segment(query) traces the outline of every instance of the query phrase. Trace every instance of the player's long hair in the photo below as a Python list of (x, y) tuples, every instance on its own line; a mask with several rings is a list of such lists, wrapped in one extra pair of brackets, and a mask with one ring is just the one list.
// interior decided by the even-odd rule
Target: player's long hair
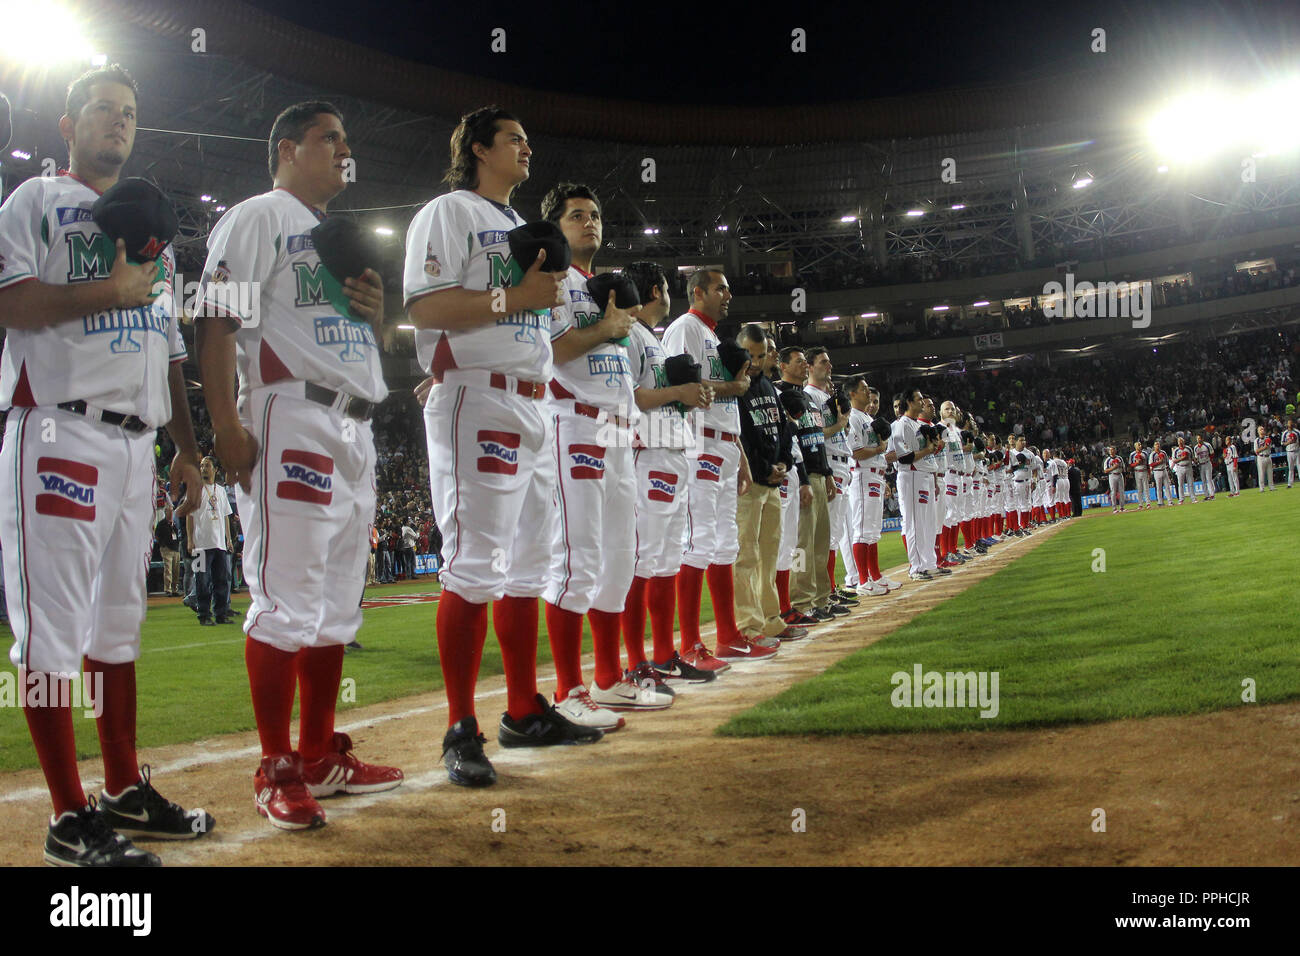
[(492, 148), (499, 121), (503, 120), (519, 122), (516, 116), (497, 106), (490, 105), (465, 114), (453, 131), (450, 142), (450, 164), (443, 177), (443, 181), (452, 189), (475, 189), (478, 184), (477, 158), (473, 152), (472, 146), (476, 143)]

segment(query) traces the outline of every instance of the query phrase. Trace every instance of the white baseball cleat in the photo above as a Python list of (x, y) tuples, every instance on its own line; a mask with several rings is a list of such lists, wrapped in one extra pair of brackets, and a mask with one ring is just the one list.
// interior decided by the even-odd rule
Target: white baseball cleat
[(615, 730), (625, 725), (624, 719), (612, 711), (598, 705), (584, 685), (578, 685), (571, 689), (564, 701), (558, 701), (555, 706), (557, 712), (571, 722), (580, 726), (597, 729), (607, 732)]
[(860, 585), (857, 591), (858, 595), (881, 596), (888, 594), (890, 590), (882, 581), (878, 581), (873, 580)]
[(902, 587), (902, 582), (886, 577), (882, 577), (876, 580), (876, 583), (885, 585), (890, 590), (895, 590)]
[(668, 708), (673, 703), (674, 697), (662, 691), (650, 681), (643, 685), (639, 685), (626, 674), (609, 688), (603, 689), (593, 683), (590, 698), (599, 707), (610, 713), (616, 710), (660, 710)]

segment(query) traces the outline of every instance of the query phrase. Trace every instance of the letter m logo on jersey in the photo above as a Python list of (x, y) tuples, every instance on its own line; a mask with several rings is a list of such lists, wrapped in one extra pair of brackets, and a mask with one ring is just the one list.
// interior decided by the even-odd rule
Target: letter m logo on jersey
[(103, 233), (96, 233), (92, 239), (79, 232), (68, 232), (64, 238), (67, 246), (69, 267), (67, 277), (69, 283), (104, 279), (109, 276), (116, 253), (115, 245)]
[(358, 319), (349, 308), (350, 301), (347, 297), (340, 282), (321, 264), (312, 265), (306, 262), (294, 262), (293, 266), (296, 282), (295, 306), (304, 308), (327, 305), (334, 309), (338, 315), (355, 320)]
[(522, 282), (523, 272), (516, 261), (511, 257), (498, 252), (489, 252), (487, 256), (490, 270), (489, 288), (508, 288), (516, 286)]

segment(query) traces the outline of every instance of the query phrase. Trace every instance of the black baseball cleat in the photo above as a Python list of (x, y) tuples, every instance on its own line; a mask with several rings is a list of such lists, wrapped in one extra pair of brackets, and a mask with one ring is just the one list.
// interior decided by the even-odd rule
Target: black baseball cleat
[(837, 589), (832, 592), (832, 600), (842, 605), (850, 607), (856, 607), (860, 605), (860, 601), (855, 597), (842, 590)]
[(158, 867), (162, 862), (156, 855), (136, 848), (127, 837), (117, 833), (111, 828), (91, 796), (89, 805), (81, 810), (65, 812), (58, 819), (51, 822), (44, 847), (44, 860), (48, 865), (64, 867)]
[(834, 617), (850, 616), (851, 612), (848, 607), (844, 606), (844, 605), (832, 602), (826, 610)]
[(814, 607), (810, 611), (808, 616), (812, 617), (817, 623), (824, 623), (834, 620), (835, 616), (829, 609), (818, 608)]
[(196, 839), (211, 831), (215, 825), (214, 817), (201, 808), (188, 811), (162, 797), (150, 784), (151, 768), (147, 763), (141, 766), (141, 780), (114, 798), (103, 792), (98, 803), (99, 811), (110, 828), (123, 836), (134, 839), (158, 839), (179, 840)]
[(454, 724), (445, 734), (443, 744), (443, 760), (451, 782), (465, 787), (484, 787), (495, 783), (497, 778), (495, 771), (484, 752), (485, 736), (480, 733), (475, 716), (469, 716)]
[(542, 709), (540, 713), (527, 715), (518, 721), (512, 719), (507, 711), (502, 714), (498, 731), (498, 740), (501, 746), (509, 748), (524, 747), (538, 747), (595, 743), (603, 738), (604, 734), (601, 730), (578, 725), (567, 720), (539, 693), (535, 699)]
[(782, 616), (782, 619), (788, 627), (803, 628), (808, 628), (816, 626), (820, 622), (815, 618), (804, 614), (792, 609)]
[(682, 661), (679, 653), (674, 652), (673, 656), (663, 663), (652, 662), (652, 666), (668, 684), (677, 683), (705, 683), (714, 681), (717, 677), (715, 672), (702, 670)]
[(943, 575), (950, 575), (953, 573), (951, 569), (943, 567), (942, 564), (935, 569), (936, 573)]

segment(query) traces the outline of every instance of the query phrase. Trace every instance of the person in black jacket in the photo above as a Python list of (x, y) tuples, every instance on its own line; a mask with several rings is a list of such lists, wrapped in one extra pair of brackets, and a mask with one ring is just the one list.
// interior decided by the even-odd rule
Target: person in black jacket
[(1076, 465), (1074, 459), (1069, 459), (1068, 475), (1072, 513), (1073, 517), (1080, 517), (1083, 511), (1082, 500), (1082, 479), (1080, 470)]
[(164, 517), (158, 521), (155, 530), (155, 535), (163, 568), (163, 590), (168, 597), (180, 596), (179, 586), (181, 582), (180, 555), (176, 530), (173, 518), (173, 509), (169, 498), (167, 499)]
[(774, 570), (781, 536), (780, 488), (794, 464), (791, 445), (793, 432), (768, 375), (776, 353), (768, 350), (767, 339), (761, 327), (751, 324), (742, 329), (737, 342), (751, 354), (751, 369), (761, 368), (764, 374), (751, 376), (749, 390), (739, 397), (741, 442), (754, 482), (738, 500), (739, 555), (735, 567), (735, 598), (737, 626), (741, 633), (760, 646), (774, 647), (803, 633), (788, 627), (781, 617)]

